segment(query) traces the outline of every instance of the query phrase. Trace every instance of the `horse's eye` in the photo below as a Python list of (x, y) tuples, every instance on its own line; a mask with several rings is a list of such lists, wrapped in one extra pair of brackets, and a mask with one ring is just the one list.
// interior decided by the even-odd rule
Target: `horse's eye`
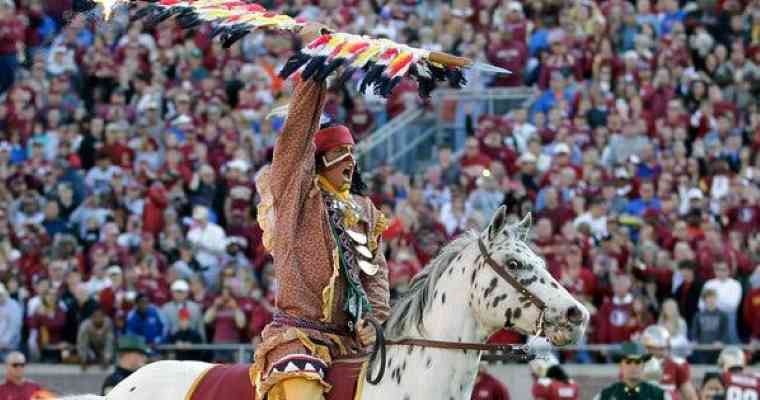
[(520, 267), (520, 263), (518, 261), (514, 260), (510, 260), (507, 265), (508, 265), (509, 269), (517, 269)]

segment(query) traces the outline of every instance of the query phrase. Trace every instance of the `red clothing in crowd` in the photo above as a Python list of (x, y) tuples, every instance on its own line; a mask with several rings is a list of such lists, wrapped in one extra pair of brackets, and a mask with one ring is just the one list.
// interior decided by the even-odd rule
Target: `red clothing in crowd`
[(60, 307), (56, 307), (55, 311), (50, 315), (39, 309), (36, 314), (29, 318), (29, 328), (36, 329), (40, 332), (38, 337), (41, 347), (58, 344), (62, 342), (64, 335), (66, 320), (66, 314)]
[(669, 357), (663, 360), (662, 365), (663, 374), (660, 383), (661, 388), (670, 393), (672, 400), (681, 400), (679, 389), (682, 385), (690, 381), (690, 367), (688, 363), (685, 359), (677, 357)]
[(143, 230), (152, 234), (157, 237), (157, 235), (164, 229), (164, 222), (163, 213), (168, 204), (166, 189), (161, 184), (154, 184), (149, 190), (147, 200), (145, 203), (143, 211)]
[(551, 383), (551, 379), (547, 378), (543, 378), (535, 379), (535, 375), (531, 391), (534, 400), (539, 400), (546, 399), (548, 393), (548, 389)]
[(25, 28), (22, 22), (16, 16), (11, 16), (0, 21), (0, 55), (16, 54), (17, 51), (16, 44), (24, 41), (25, 32)]
[(481, 372), (476, 379), (471, 398), (473, 400), (509, 400), (510, 398), (507, 388), (499, 381), (488, 373)]
[(760, 313), (760, 288), (754, 288), (744, 297), (743, 310), (743, 315), (744, 321), (750, 332), (752, 339), (760, 339), (760, 318), (756, 318)]
[(134, 304), (126, 300), (127, 296), (127, 290), (122, 287), (115, 289), (112, 287), (108, 287), (101, 290), (98, 294), (98, 302), (105, 313), (113, 319), (119, 310), (120, 310), (127, 314)]
[(578, 400), (580, 397), (580, 391), (578, 385), (573, 381), (564, 382), (547, 378), (541, 378), (534, 383), (533, 390), (533, 396), (535, 400), (563, 400), (561, 399)]
[(485, 169), (489, 169), (491, 162), (491, 158), (481, 152), (478, 152), (477, 156), (471, 157), (465, 154), (460, 160), (460, 167), (463, 169), (474, 166), (480, 166)]
[[(567, 267), (563, 267), (556, 272), (549, 270), (555, 278), (562, 283), (565, 288), (572, 294), (575, 296), (582, 296), (588, 299), (593, 298), (595, 289), (596, 288), (597, 278), (590, 269), (581, 266), (576, 276), (573, 276), (567, 269)], [(566, 274), (570, 274), (572, 276), (565, 277)]]
[(247, 319), (249, 337), (254, 338), (260, 335), (265, 326), (272, 321), (273, 315), (266, 306), (262, 305), (262, 300), (258, 301), (249, 297), (244, 297), (239, 300), (239, 304)]
[(747, 204), (742, 206), (729, 209), (727, 215), (730, 221), (728, 229), (732, 231), (738, 231), (747, 234), (756, 230), (760, 223), (760, 206)]
[(528, 50), (524, 41), (513, 39), (508, 41), (500, 40), (495, 41), (488, 46), (486, 55), (488, 60), (493, 64), (506, 69), (513, 73), (497, 77), (494, 83), (495, 86), (510, 87), (519, 86), (523, 84), (523, 70), (526, 64), (528, 57)]
[(242, 335), (235, 322), (235, 309), (225, 306), (224, 306), (219, 308), (213, 321), (214, 335), (212, 341), (214, 343), (238, 343), (242, 341)]
[(0, 386), (0, 400), (31, 400), (33, 395), (37, 392), (43, 389), (39, 384), (30, 381), (26, 381), (19, 385), (7, 381)]
[(606, 300), (599, 310), (596, 316), (597, 321), (594, 326), (597, 327), (596, 340), (599, 343), (617, 343), (629, 341), (631, 339), (631, 335), (639, 329), (638, 325), (634, 320), (633, 316), (634, 314), (632, 305), (634, 297), (629, 294), (622, 298), (615, 298)]
[(760, 398), (760, 378), (753, 374), (742, 371), (734, 373), (730, 372), (725, 372), (722, 376), (726, 392), (726, 399), (755, 399)]
[(573, 220), (576, 216), (576, 214), (573, 209), (562, 204), (561, 204), (553, 208), (546, 207), (537, 213), (537, 219), (546, 218), (552, 222), (552, 227), (555, 234), (560, 232), (562, 227), (566, 223)]
[(168, 284), (166, 282), (163, 277), (159, 278), (154, 278), (150, 276), (141, 276), (136, 283), (136, 290), (141, 293), (145, 293), (152, 303), (160, 307), (172, 299)]

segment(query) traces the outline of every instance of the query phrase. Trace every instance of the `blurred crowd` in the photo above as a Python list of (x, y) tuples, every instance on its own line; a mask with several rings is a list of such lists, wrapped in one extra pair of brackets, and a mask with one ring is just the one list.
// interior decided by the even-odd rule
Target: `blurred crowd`
[[(760, 0), (565, 0), (455, 0), (451, 2), (404, 0), (262, 1), (270, 10), (319, 21), (343, 31), (389, 37), (403, 43), (470, 57), (510, 69), (514, 74), (496, 77), (468, 71), (469, 88), (529, 86), (534, 94), (526, 104), (502, 116), (472, 110), (464, 149), (441, 147), (433, 165), (412, 176), (388, 166), (365, 172), (373, 200), (392, 220), (384, 236), (394, 298), (403, 293), (411, 278), (452, 238), (468, 229), (481, 229), (499, 205), (506, 204), (515, 218), (533, 213), (533, 241), (553, 274), (591, 309), (594, 318), (586, 343), (618, 343), (631, 340), (650, 324), (663, 324), (688, 356), (687, 343), (714, 344), (753, 342), (760, 338), (760, 234), (760, 111), (756, 100), (760, 80)], [(273, 311), (271, 258), (264, 250), (256, 216), (255, 173), (269, 162), (282, 117), (266, 118), (272, 109), (287, 102), (292, 82), (278, 79), (277, 70), (301, 43), (287, 34), (252, 33), (228, 49), (209, 39), (210, 25), (182, 31), (171, 18), (155, 27), (129, 20), (135, 9), (121, 7), (107, 24), (95, 14), (72, 14), (70, 0), (0, 0), (0, 316), (0, 355), (21, 348), (35, 360), (111, 363), (114, 339), (125, 332), (143, 336), (149, 345), (180, 343), (255, 343)], [(408, 108), (433, 106), (418, 97), (414, 82), (401, 82), (387, 101), (358, 93), (352, 84), (330, 91), (326, 113), (349, 126), (358, 140)], [(581, 362), (606, 360), (604, 355), (575, 352), (565, 355)], [(524, 340), (505, 330), (491, 339), (498, 342)], [(714, 361), (714, 354), (695, 352), (696, 361)]]

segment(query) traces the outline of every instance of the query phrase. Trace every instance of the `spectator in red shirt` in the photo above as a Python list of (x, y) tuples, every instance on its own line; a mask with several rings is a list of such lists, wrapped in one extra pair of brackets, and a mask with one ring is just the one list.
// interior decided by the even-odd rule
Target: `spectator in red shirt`
[(554, 233), (557, 234), (566, 223), (572, 221), (576, 216), (574, 211), (563, 201), (561, 201), (558, 189), (553, 186), (548, 186), (539, 193), (539, 201), (543, 200), (543, 207), (538, 212), (538, 218), (547, 218), (551, 223)]
[(514, 35), (511, 29), (507, 28), (500, 32), (492, 34), (492, 40), (486, 51), (487, 58), (491, 63), (511, 71), (509, 75), (500, 75), (493, 81), (493, 86), (502, 87), (511, 87), (523, 85), (523, 71), (527, 62), (528, 56), (528, 51), (524, 41)]
[(597, 321), (595, 325), (598, 329), (596, 333), (596, 341), (599, 343), (617, 343), (629, 341), (632, 335), (639, 327), (635, 319), (634, 300), (634, 296), (630, 293), (631, 285), (631, 276), (624, 274), (615, 276), (612, 281), (613, 291), (613, 296), (605, 301), (600, 308), (596, 317)]
[[(219, 295), (205, 313), (204, 319), (207, 324), (212, 326), (214, 333), (211, 343), (238, 343), (242, 342), (242, 331), (245, 327), (246, 317), (239, 304), (232, 294), (230, 288), (224, 287)], [(234, 354), (218, 352), (214, 357), (217, 361), (226, 360), (232, 361)]]
[(0, 94), (4, 93), (13, 85), (19, 61), (23, 61), (25, 50), (25, 26), (15, 13), (15, 4), (13, 0), (2, 0), (0, 3)]
[(25, 378), (25, 374), (26, 358), (21, 352), (13, 352), (8, 354), (5, 360), (5, 382), (0, 387), (0, 399), (19, 400), (31, 400), (37, 391), (41, 391), (42, 387), (38, 384)]
[(147, 199), (145, 202), (143, 210), (143, 230), (149, 233), (154, 237), (160, 233), (164, 227), (164, 221), (163, 214), (168, 204), (167, 193), (163, 183), (157, 182), (152, 184), (148, 192)]
[(460, 161), (460, 165), (463, 172), (469, 179), (473, 180), (480, 176), (485, 169), (488, 169), (491, 163), (491, 159), (480, 151), (480, 147), (477, 139), (473, 138), (469, 138), (466, 143), (465, 152)]
[(575, 245), (565, 246), (564, 257), (564, 262), (560, 270), (555, 273), (555, 275), (565, 288), (572, 294), (585, 304), (590, 305), (595, 290), (596, 282), (596, 278), (592, 271), (583, 265), (583, 256), (580, 247)]
[(545, 378), (540, 380), (545, 386), (540, 397), (536, 397), (535, 400), (560, 400), (564, 399), (573, 400), (578, 400), (580, 397), (580, 389), (577, 383), (569, 377), (567, 375), (565, 371), (558, 365), (552, 365), (547, 369)]
[(29, 318), (29, 326), (31, 330), (28, 342), (31, 350), (33, 354), (39, 354), (46, 361), (59, 362), (67, 356), (68, 351), (70, 351), (70, 344), (65, 342), (64, 339), (66, 320), (66, 313), (59, 301), (56, 291), (52, 289), (48, 289), (44, 294), (40, 305)]
[(472, 392), (471, 400), (509, 400), (510, 398), (509, 393), (505, 385), (488, 373), (484, 367), (481, 367)]

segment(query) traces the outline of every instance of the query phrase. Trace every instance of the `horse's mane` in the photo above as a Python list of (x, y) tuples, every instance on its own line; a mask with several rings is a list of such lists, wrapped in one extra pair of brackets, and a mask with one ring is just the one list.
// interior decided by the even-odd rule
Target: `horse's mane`
[(468, 231), (457, 238), (444, 247), (438, 256), (434, 259), (419, 273), (413, 279), (407, 292), (395, 305), (385, 327), (386, 335), (390, 338), (399, 338), (403, 335), (408, 323), (415, 323), (420, 333), (424, 333), (424, 311), (429, 303), (431, 294), (440, 278), (456, 256), (478, 237), (474, 231)]

